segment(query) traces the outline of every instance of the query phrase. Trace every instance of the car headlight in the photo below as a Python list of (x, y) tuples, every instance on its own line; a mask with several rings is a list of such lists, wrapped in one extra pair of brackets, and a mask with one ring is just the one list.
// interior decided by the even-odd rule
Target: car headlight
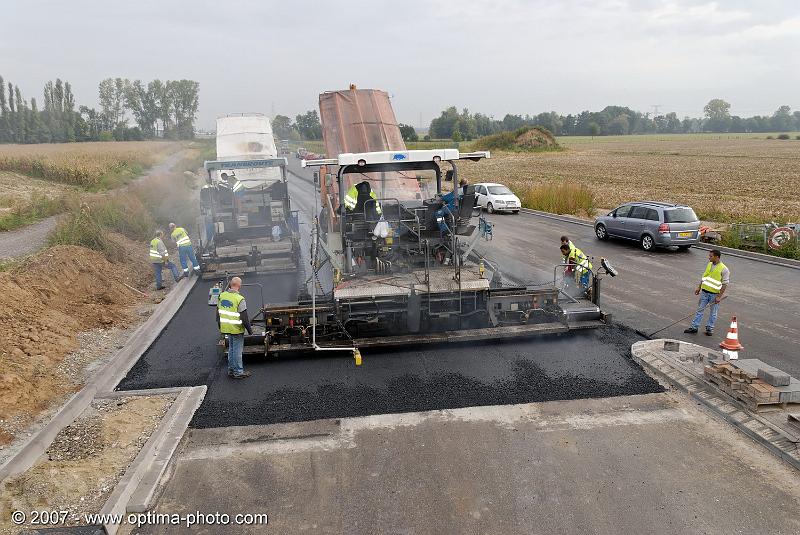
[(496, 200), (496, 203), (499, 204), (505, 204), (505, 201), (503, 200)]

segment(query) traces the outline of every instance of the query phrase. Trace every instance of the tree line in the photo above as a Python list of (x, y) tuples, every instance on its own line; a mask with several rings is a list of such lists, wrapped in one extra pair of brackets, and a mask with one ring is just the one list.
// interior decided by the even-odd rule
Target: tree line
[(138, 140), (162, 137), (173, 139), (189, 139), (194, 137), (194, 128), (199, 102), (199, 83), (191, 80), (163, 81), (157, 79), (145, 84), (141, 81), (110, 77), (100, 82), (98, 89), (99, 109), (82, 105), (77, 107), (70, 83), (59, 79), (45, 83), (41, 110), (36, 98), (25, 99), (18, 85), (7, 82), (0, 75), (0, 143), (38, 143), (88, 141)]
[[(754, 116), (746, 118), (730, 114), (730, 104), (722, 99), (713, 99), (704, 107), (704, 118), (681, 117), (674, 112), (653, 116), (621, 106), (608, 106), (598, 112), (584, 111), (578, 114), (562, 115), (554, 111), (531, 115), (520, 115), (506, 114), (501, 120), (479, 113), (471, 113), (465, 108), (460, 112), (453, 106), (443, 110), (439, 116), (431, 121), (427, 137), (437, 139), (470, 140), (497, 133), (512, 131), (528, 126), (544, 127), (554, 134), (564, 136), (581, 135), (588, 136), (646, 134), (691, 133), (710, 132), (718, 133), (729, 132), (745, 133), (752, 132), (781, 132), (800, 131), (800, 111), (792, 112), (789, 106), (781, 106), (770, 116)], [(409, 130), (403, 130), (405, 140), (414, 141)]]
[(283, 139), (295, 141), (306, 140), (322, 140), (322, 129), (318, 112), (316, 110), (312, 110), (296, 116), (294, 122), (288, 116), (280, 115), (276, 115), (272, 122), (273, 133), (277, 139)]

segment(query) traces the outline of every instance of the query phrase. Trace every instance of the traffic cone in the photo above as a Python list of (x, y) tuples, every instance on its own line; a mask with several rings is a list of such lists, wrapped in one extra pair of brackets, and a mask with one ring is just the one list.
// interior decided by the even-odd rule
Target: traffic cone
[(731, 325), (724, 341), (718, 345), (723, 349), (723, 355), (730, 360), (738, 359), (738, 351), (744, 349), (740, 343), (738, 337), (738, 325), (736, 316), (732, 316)]

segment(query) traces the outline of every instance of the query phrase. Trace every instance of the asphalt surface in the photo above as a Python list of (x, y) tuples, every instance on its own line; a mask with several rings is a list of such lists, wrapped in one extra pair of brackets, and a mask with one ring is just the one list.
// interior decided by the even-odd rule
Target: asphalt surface
[[(197, 284), (173, 319), (119, 386), (122, 390), (183, 386), (208, 385), (208, 392), (191, 425), (198, 428), (272, 423), (474, 406), (510, 404), (567, 399), (593, 398), (659, 392), (662, 388), (630, 359), (630, 344), (642, 338), (620, 325), (567, 336), (549, 336), (509, 342), (408, 347), (395, 351), (364, 352), (364, 364), (356, 368), (351, 357), (339, 354), (268, 360), (260, 357), (248, 357), (244, 365), (253, 375), (247, 380), (231, 380), (227, 375), (227, 364), (216, 352), (217, 333), (213, 307), (207, 305), (209, 282)], [(266, 302), (283, 302), (294, 293), (294, 275), (261, 277)], [(261, 302), (259, 288), (252, 286), (243, 289), (250, 310)]]
[[(536, 282), (553, 279), (553, 266), (560, 260), (558, 248), (560, 235), (568, 235), (577, 246), (594, 258), (597, 266), (600, 257), (609, 258), (620, 274), (615, 278), (606, 277), (601, 284), (602, 307), (613, 315), (616, 321), (648, 335), (694, 312), (699, 299), (693, 294), (708, 260), (708, 251), (693, 248), (687, 251), (661, 249), (647, 253), (631, 242), (597, 240), (592, 227), (522, 213), (517, 215), (492, 214), (486, 217), (494, 223), (494, 239), (479, 246), (478, 251), (501, 263), (507, 272), (522, 280)], [(683, 330), (690, 325), (691, 317), (659, 333), (655, 337), (682, 339), (713, 348), (725, 339), (733, 315), (737, 316), (740, 342), (745, 347), (739, 358), (757, 358), (800, 378), (800, 270), (764, 263), (756, 260), (722, 255), (731, 272), (731, 283), (726, 293), (728, 297), (721, 305), (714, 336), (684, 334)]]

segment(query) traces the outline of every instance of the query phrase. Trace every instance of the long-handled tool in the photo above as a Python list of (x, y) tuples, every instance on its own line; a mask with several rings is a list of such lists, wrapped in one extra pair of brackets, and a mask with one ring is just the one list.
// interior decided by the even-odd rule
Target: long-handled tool
[[(684, 321), (697, 313), (697, 310), (688, 315), (652, 333), (647, 334), (637, 329), (635, 332), (647, 338), (651, 338), (655, 335), (679, 323)], [(704, 306), (703, 311), (707, 307), (713, 303), (709, 302)], [(720, 302), (726, 299), (728, 296), (723, 296), (720, 300)]]

